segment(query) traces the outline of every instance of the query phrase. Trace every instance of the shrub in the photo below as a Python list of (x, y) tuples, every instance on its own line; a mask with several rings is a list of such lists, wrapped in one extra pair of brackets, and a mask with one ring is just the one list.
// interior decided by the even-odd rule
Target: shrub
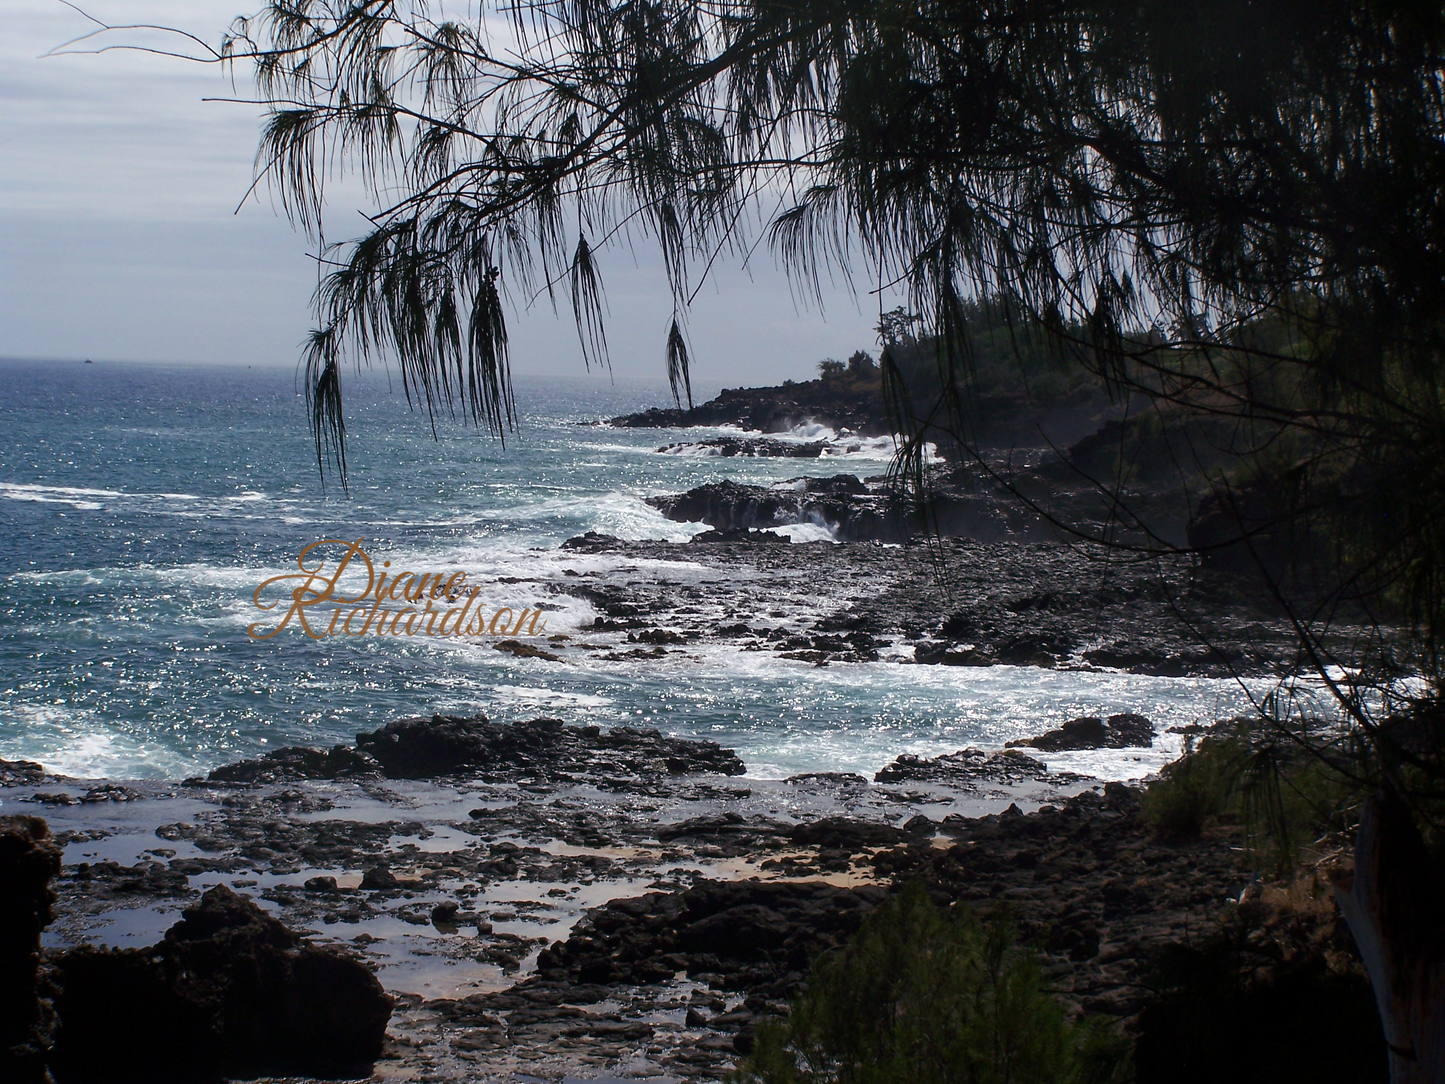
[(1034, 956), (1015, 945), (1005, 925), (983, 923), (963, 907), (946, 917), (916, 883), (873, 913), (847, 948), (819, 959), (786, 1020), (759, 1028), (753, 1054), (740, 1073), (741, 1080), (771, 1084), (1059, 1084), (1125, 1079), (1128, 1057), (1101, 1024), (1070, 1025), (1057, 1001), (1049, 994)]
[(1177, 840), (1196, 838), (1210, 821), (1228, 814), (1244, 824), (1251, 859), (1258, 868), (1286, 874), (1303, 859), (1301, 847), (1350, 822), (1349, 809), (1357, 800), (1358, 786), (1341, 770), (1324, 759), (1303, 754), (1304, 743), (1297, 735), (1292, 741), (1280, 723), (1253, 729), (1242, 719), (1233, 734), (1216, 734), (1186, 745), (1184, 757), (1165, 767), (1141, 798), (1142, 815), (1161, 838)]
[(1187, 743), (1184, 756), (1163, 768), (1158, 779), (1149, 785), (1141, 799), (1141, 810), (1146, 820), (1159, 836), (1168, 839), (1197, 838), (1208, 821), (1229, 809), (1238, 791), (1240, 781), (1247, 767), (1247, 747), (1237, 737), (1206, 737), (1196, 746)]

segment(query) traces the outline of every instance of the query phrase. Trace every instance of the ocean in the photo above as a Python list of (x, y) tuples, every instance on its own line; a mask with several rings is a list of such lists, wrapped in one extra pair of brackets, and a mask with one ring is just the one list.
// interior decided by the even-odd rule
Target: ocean
[[(1248, 689), (1228, 680), (1156, 677), (1005, 666), (952, 668), (885, 661), (823, 667), (714, 644), (648, 661), (519, 659), (480, 641), (366, 637), (313, 640), (292, 629), (261, 642), (246, 633), (260, 617), (252, 593), (265, 578), (295, 571), (299, 551), (321, 538), (364, 540), (367, 554), (400, 570), (463, 569), (495, 605), (520, 609), (538, 604), (537, 579), (563, 586), (548, 598), (547, 632), (574, 633), (597, 617), (587, 599), (566, 594), (566, 575), (626, 566), (629, 576), (706, 581), (681, 546), (675, 561), (564, 552), (562, 542), (585, 531), (684, 542), (705, 525), (670, 523), (643, 500), (723, 478), (766, 485), (801, 476), (883, 473), (892, 449), (888, 439), (841, 442), (838, 454), (816, 459), (728, 458), (657, 450), (725, 431), (616, 429), (589, 423), (667, 401), (661, 387), (596, 377), (516, 383), (521, 429), (503, 442), (443, 417), (433, 427), (381, 373), (347, 383), (350, 492), (317, 474), (304, 408), (292, 370), (5, 360), (0, 375), (0, 758), (37, 760), (53, 771), (84, 777), (180, 778), (289, 744), (330, 745), (403, 716), (480, 711), (503, 722), (546, 715), (577, 723), (642, 725), (735, 748), (756, 777), (777, 778), (812, 770), (874, 772), (902, 752), (935, 755), (972, 745), (993, 748), (1083, 714), (1138, 711), (1166, 727), (1221, 718), (1245, 709)], [(1178, 736), (1164, 734), (1152, 750), (1059, 754), (1049, 764), (1123, 779), (1145, 775), (1179, 751)], [(804, 523), (786, 531), (795, 543), (828, 543), (827, 525)], [(832, 437), (814, 425), (783, 439)]]

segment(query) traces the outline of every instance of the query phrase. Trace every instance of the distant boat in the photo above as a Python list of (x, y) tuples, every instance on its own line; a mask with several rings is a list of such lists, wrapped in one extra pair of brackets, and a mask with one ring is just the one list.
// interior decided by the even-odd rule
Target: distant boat
[(93, 364), (93, 361), (90, 359), (85, 359), (85, 364)]

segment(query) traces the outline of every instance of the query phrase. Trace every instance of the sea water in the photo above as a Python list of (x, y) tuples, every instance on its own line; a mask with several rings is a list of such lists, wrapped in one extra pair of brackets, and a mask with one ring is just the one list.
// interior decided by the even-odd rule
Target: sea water
[[(592, 530), (628, 539), (686, 540), (706, 526), (668, 522), (644, 500), (723, 478), (768, 485), (805, 475), (882, 474), (893, 449), (889, 440), (841, 439), (819, 459), (718, 457), (701, 448), (661, 453), (664, 444), (694, 442), (725, 430), (636, 430), (586, 424), (668, 401), (663, 387), (597, 378), (517, 381), (520, 428), (503, 442), (451, 419), (409, 409), (400, 386), (375, 373), (346, 383), (350, 489), (319, 476), (303, 399), (292, 370), (8, 361), (0, 368), (0, 758), (37, 760), (52, 770), (85, 777), (178, 778), (290, 744), (333, 745), (408, 714), (483, 712), (503, 722), (548, 714), (575, 723), (647, 725), (678, 736), (710, 738), (737, 750), (753, 775), (774, 778), (809, 771), (875, 771), (902, 752), (933, 755), (975, 745), (991, 749), (1082, 714), (1139, 711), (1164, 728), (1236, 714), (1265, 689), (1228, 681), (1013, 667), (955, 668), (880, 662), (816, 667), (718, 643), (646, 661), (516, 659), (485, 642), (371, 637), (312, 640), (291, 630), (264, 642), (246, 634), (259, 617), (251, 595), (263, 578), (295, 571), (299, 550), (320, 538), (365, 539), (366, 552), (400, 569), (464, 569), (498, 606), (536, 604), (536, 584), (511, 582), (633, 565), (632, 576), (705, 581), (712, 576), (680, 548), (674, 561), (559, 550), (567, 538)], [(1164, 734), (1153, 749), (1051, 756), (1051, 766), (1126, 778), (1149, 773), (1180, 748), (1178, 736)], [(576, 632), (597, 616), (584, 598), (549, 596), (548, 632)], [(796, 543), (829, 539), (827, 525), (806, 524), (784, 530)], [(838, 436), (815, 425), (784, 438), (806, 440)]]

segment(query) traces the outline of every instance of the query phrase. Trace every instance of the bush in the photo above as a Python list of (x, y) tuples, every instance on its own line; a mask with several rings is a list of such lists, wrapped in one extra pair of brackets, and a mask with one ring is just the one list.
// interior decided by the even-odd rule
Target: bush
[(1158, 779), (1149, 785), (1141, 799), (1141, 810), (1146, 820), (1160, 837), (1167, 839), (1189, 839), (1198, 837), (1206, 824), (1213, 818), (1229, 809), (1238, 792), (1240, 781), (1247, 767), (1248, 750), (1239, 738), (1210, 736), (1197, 745), (1187, 744), (1184, 757), (1163, 768)]
[(1034, 956), (1015, 945), (1006, 926), (982, 923), (965, 908), (947, 918), (936, 909), (921, 886), (914, 884), (872, 914), (846, 949), (820, 958), (786, 1020), (759, 1028), (753, 1054), (740, 1073), (741, 1080), (773, 1084), (1066, 1084), (1070, 1082), (1119, 1080), (1127, 1077), (1127, 1054), (1100, 1024), (1071, 1025), (1046, 987)]
[(1251, 860), (1259, 868), (1287, 875), (1305, 856), (1300, 848), (1328, 833), (1338, 833), (1351, 819), (1359, 788), (1349, 776), (1323, 759), (1303, 754), (1304, 740), (1288, 736), (1279, 722), (1262, 727), (1242, 719), (1232, 734), (1216, 734), (1186, 745), (1184, 757), (1165, 767), (1141, 798), (1141, 813), (1161, 838), (1176, 840), (1197, 838), (1210, 821), (1227, 814), (1244, 824)]

